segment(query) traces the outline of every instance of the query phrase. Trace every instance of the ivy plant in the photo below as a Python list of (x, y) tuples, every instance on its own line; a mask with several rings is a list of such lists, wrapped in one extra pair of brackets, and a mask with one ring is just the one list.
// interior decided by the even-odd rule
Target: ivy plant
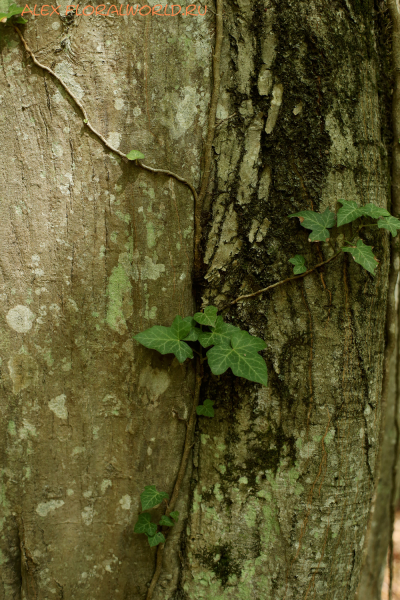
[[(145, 347), (156, 350), (162, 354), (173, 354), (180, 363), (193, 358), (196, 344), (201, 348), (208, 349), (202, 361), (207, 360), (212, 373), (216, 375), (222, 374), (230, 368), (233, 374), (253, 382), (268, 385), (268, 374), (265, 362), (259, 354), (267, 345), (261, 338), (253, 336), (237, 327), (224, 321), (222, 317), (217, 315), (218, 309), (214, 306), (206, 306), (203, 312), (197, 312), (192, 316), (182, 317), (177, 315), (170, 327), (156, 325), (134, 336), (134, 339)], [(161, 517), (158, 525), (152, 522), (150, 513), (144, 512), (140, 513), (133, 532), (140, 534), (145, 534), (151, 547), (165, 543), (165, 536), (157, 527), (172, 527), (179, 516), (179, 512), (175, 511)], [(143, 511), (153, 508), (169, 498), (167, 493), (157, 491), (156, 485), (146, 486), (141, 496), (141, 503)], [(214, 417), (214, 402), (207, 398), (202, 405), (196, 407), (196, 415), (210, 418)]]
[[(342, 205), (336, 215), (327, 209), (322, 213), (311, 211), (302, 211), (289, 215), (290, 218), (298, 217), (302, 226), (310, 230), (309, 241), (328, 241), (330, 237), (329, 229), (333, 228), (335, 224), (339, 227), (350, 223), (362, 217), (367, 217), (376, 220), (376, 223), (363, 225), (359, 228), (376, 226), (381, 229), (386, 229), (395, 237), (400, 227), (400, 220), (390, 215), (388, 211), (372, 203), (360, 207), (355, 201), (348, 201), (341, 199), (337, 201)], [(354, 242), (345, 242), (350, 245), (340, 248), (344, 252), (350, 253), (355, 261), (373, 275), (379, 262), (372, 252), (373, 247), (366, 244), (359, 238)], [(294, 265), (294, 275), (306, 273), (305, 258), (301, 255), (297, 255), (288, 261)]]
[[(134, 336), (135, 340), (147, 348), (156, 350), (162, 354), (173, 354), (180, 363), (193, 358), (196, 351), (201, 357), (201, 362), (207, 361), (213, 375), (220, 375), (230, 369), (234, 375), (266, 386), (268, 382), (268, 375), (265, 362), (259, 353), (267, 346), (264, 341), (233, 325), (225, 322), (215, 306), (206, 306), (203, 312), (197, 312), (192, 316), (182, 317), (177, 315), (169, 327), (156, 325)], [(341, 206), (336, 215), (327, 208), (322, 214), (314, 211), (302, 211), (288, 216), (299, 218), (301, 226), (309, 230), (309, 242), (329, 241), (330, 231), (335, 225), (339, 227), (351, 223), (360, 218), (368, 218), (377, 221), (372, 224), (365, 223), (360, 226), (358, 232), (364, 227), (376, 226), (381, 229), (387, 229), (394, 237), (400, 228), (400, 220), (390, 215), (388, 211), (371, 203), (361, 207), (354, 201), (339, 200)], [(178, 516), (178, 512), (166, 513), (157, 524), (151, 521), (151, 515), (147, 512), (141, 512), (134, 529), (135, 533), (147, 535), (150, 547), (165, 543), (165, 536), (159, 528), (173, 526)], [(359, 238), (340, 249), (352, 255), (355, 261), (374, 276), (378, 261), (373, 252), (373, 247), (366, 244)], [(155, 485), (147, 486), (141, 496), (142, 510), (146, 511), (157, 506), (168, 499), (168, 494), (157, 491)], [(297, 254), (288, 260), (293, 266), (295, 275), (307, 274), (307, 268), (304, 256)], [(207, 398), (203, 404), (196, 407), (196, 415), (212, 418), (214, 414), (213, 401)], [(133, 150), (127, 156), (131, 161), (142, 157), (138, 151)], [(202, 348), (207, 350), (204, 358), (201, 353)], [(201, 346), (197, 351), (196, 344)]]
[[(158, 527), (172, 527), (179, 518), (179, 511), (174, 511), (167, 515), (163, 515), (157, 525), (157, 523), (152, 522), (151, 514), (147, 512), (140, 513), (134, 528), (134, 533), (146, 535), (150, 546), (153, 547), (166, 542), (165, 537)], [(156, 486), (155, 485), (145, 486), (144, 492), (140, 495), (141, 501), (142, 511), (154, 508), (164, 501), (166, 501), (169, 497), (167, 493), (157, 491)]]
[(181, 364), (188, 358), (193, 359), (193, 349), (190, 343), (199, 343), (204, 348), (208, 348), (206, 355), (211, 372), (216, 375), (224, 374), (230, 367), (232, 374), (266, 386), (268, 382), (267, 368), (264, 359), (257, 353), (266, 347), (266, 343), (260, 338), (253, 336), (237, 327), (223, 321), (222, 317), (217, 315), (218, 309), (214, 306), (207, 306), (203, 312), (197, 312), (193, 317), (189, 316), (184, 318), (177, 315), (170, 327), (160, 326), (154, 326), (134, 336), (135, 340), (147, 348), (154, 349), (163, 354), (174, 354)]

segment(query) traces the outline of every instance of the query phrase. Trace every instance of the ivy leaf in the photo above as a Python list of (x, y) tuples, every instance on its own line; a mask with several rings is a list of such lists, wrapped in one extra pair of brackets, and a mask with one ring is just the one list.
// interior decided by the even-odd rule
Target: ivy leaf
[(167, 526), (170, 527), (174, 526), (174, 523), (168, 516), (164, 515), (160, 518), (159, 525), (163, 526)]
[(178, 314), (174, 320), (171, 326), (171, 330), (176, 334), (178, 339), (181, 340), (185, 338), (189, 333), (192, 327), (191, 322), (186, 319), (182, 319)]
[(141, 500), (142, 510), (150, 509), (160, 504), (163, 500), (168, 498), (170, 496), (164, 492), (158, 492), (155, 485), (150, 486), (145, 486), (144, 492), (140, 496)]
[(149, 543), (150, 547), (152, 547), (156, 546), (161, 543), (165, 543), (165, 541), (166, 541), (164, 536), (160, 531), (153, 536), (148, 538)]
[(364, 215), (363, 209), (357, 205), (356, 201), (348, 201), (341, 199), (337, 201), (343, 205), (339, 210), (337, 214), (337, 223), (338, 227), (345, 224), (349, 223)]
[(179, 513), (178, 511), (174, 511), (172, 512), (171, 512), (169, 516), (173, 518), (176, 522), (177, 521), (179, 517)]
[(182, 340), (184, 341), (198, 341), (198, 336), (199, 328), (196, 328), (196, 322), (193, 317), (189, 316), (182, 319), (186, 322), (190, 323), (191, 328), (188, 335)]
[(217, 316), (218, 308), (214, 306), (206, 306), (203, 313), (199, 312), (195, 313), (194, 317), (193, 317), (196, 322), (202, 325), (214, 327), (216, 322)]
[(362, 266), (369, 272), (373, 275), (375, 275), (375, 269), (377, 266), (379, 261), (377, 260), (372, 251), (373, 247), (365, 245), (362, 240), (358, 240), (356, 246), (347, 247), (343, 247), (342, 251), (351, 253), (355, 261)]
[(265, 342), (259, 338), (251, 336), (247, 332), (239, 330), (232, 335), (230, 341), (230, 345), (216, 345), (207, 352), (207, 356), (211, 370), (216, 375), (222, 374), (230, 367), (234, 375), (244, 378), (267, 386), (268, 376), (266, 365), (263, 359), (257, 352), (266, 347)]
[(132, 150), (125, 156), (130, 160), (144, 159), (145, 157), (140, 151), (136, 150)]
[(155, 523), (151, 523), (151, 515), (148, 513), (143, 513), (139, 515), (138, 521), (135, 523), (134, 532), (139, 534), (143, 533), (149, 536), (154, 536), (157, 530), (157, 526)]
[(179, 362), (182, 363), (188, 358), (193, 358), (193, 353), (191, 348), (185, 342), (181, 341), (190, 333), (191, 327), (191, 323), (183, 319), (178, 314), (170, 327), (160, 326), (154, 326), (134, 336), (134, 339), (147, 348), (154, 349), (163, 354), (167, 354), (171, 353), (175, 355)]
[(204, 348), (208, 347), (212, 345), (229, 345), (232, 334), (240, 331), (240, 329), (228, 323), (225, 323), (222, 316), (218, 316), (216, 320), (215, 326), (211, 332), (205, 332), (199, 331), (198, 335), (198, 339), (200, 343)]
[(294, 217), (299, 217), (300, 223), (304, 228), (312, 230), (309, 236), (309, 241), (326, 241), (330, 236), (328, 229), (333, 227), (335, 224), (335, 214), (328, 209), (327, 209), (322, 213), (317, 213), (313, 211), (302, 211), (288, 216), (291, 218)]
[(214, 417), (214, 411), (213, 406), (214, 402), (210, 399), (206, 399), (203, 404), (204, 405), (197, 406), (196, 411), (197, 415), (213, 418), (211, 417)]
[(301, 274), (307, 271), (307, 268), (305, 264), (305, 258), (301, 255), (296, 255), (292, 258), (290, 258), (288, 262), (289, 262), (294, 265), (294, 269), (293, 271), (295, 275)]
[(383, 217), (390, 216), (390, 213), (385, 209), (381, 208), (374, 204), (370, 203), (366, 205), (360, 208), (360, 209), (365, 217), (366, 216), (377, 219), (383, 216)]
[(392, 235), (394, 238), (397, 234), (397, 230), (400, 229), (400, 220), (392, 216), (390, 216), (378, 220), (378, 228), (383, 228), (388, 230)]
[(28, 20), (22, 17), (18, 17), (16, 18), (15, 18), (13, 22), (16, 23), (21, 24), (25, 24), (29, 21)]

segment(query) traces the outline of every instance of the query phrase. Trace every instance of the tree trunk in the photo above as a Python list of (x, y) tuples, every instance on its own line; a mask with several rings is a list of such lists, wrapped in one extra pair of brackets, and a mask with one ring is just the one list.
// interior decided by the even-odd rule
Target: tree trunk
[[(1, 46), (0, 94), (2, 103), (0, 149), (3, 158), (0, 249), (2, 293), (0, 352), (2, 363), (2, 487), (0, 600), (143, 599), (154, 570), (155, 552), (142, 535), (132, 534), (145, 484), (171, 493), (179, 465), (194, 383), (194, 367), (137, 345), (131, 335), (155, 324), (169, 325), (175, 315), (194, 314), (192, 286), (193, 198), (188, 187), (165, 175), (154, 175), (112, 153), (86, 128), (79, 108), (53, 77), (34, 65), (10, 26)], [(179, 500), (180, 521), (169, 537), (154, 600), (299, 599), (353, 600), (359, 582), (363, 546), (375, 478), (379, 436), (389, 256), (388, 232), (366, 228), (361, 235), (380, 261), (374, 278), (343, 253), (319, 271), (223, 310), (225, 319), (265, 339), (270, 382), (268, 389), (228, 374), (205, 379), (201, 396), (215, 400), (215, 419), (199, 419), (192, 461)], [(329, 258), (358, 232), (354, 224), (333, 232), (332, 243), (309, 243), (307, 232), (287, 216), (299, 210), (335, 210), (338, 198), (390, 206), (390, 59), (387, 52), (388, 15), (371, 2), (255, 1), (225, 1), (218, 126), (214, 139), (214, 171), (205, 204), (203, 230), (205, 278), (200, 290), (204, 301), (223, 309), (229, 301), (291, 276), (290, 256), (303, 253), (309, 267)], [(36, 17), (22, 30), (39, 61), (53, 68), (86, 109), (92, 123), (112, 145), (127, 154), (133, 147), (144, 153), (146, 165), (176, 172), (198, 188), (212, 82), (211, 63), (215, 30), (214, 8), (209, 4), (206, 16), (150, 16)]]

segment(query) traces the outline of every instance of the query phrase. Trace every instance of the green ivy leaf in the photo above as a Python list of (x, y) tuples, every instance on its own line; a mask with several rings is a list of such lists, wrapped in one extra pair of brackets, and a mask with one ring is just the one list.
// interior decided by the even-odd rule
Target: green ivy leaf
[(205, 332), (199, 331), (198, 336), (201, 345), (206, 348), (212, 345), (229, 345), (231, 336), (236, 332), (240, 332), (240, 329), (228, 323), (225, 323), (222, 316), (218, 316), (216, 320), (215, 326), (211, 332)]
[(366, 205), (359, 208), (362, 212), (364, 216), (367, 216), (376, 219), (383, 216), (383, 217), (390, 216), (390, 213), (385, 209), (381, 208), (374, 204), (370, 203)]
[(157, 526), (155, 523), (151, 523), (151, 515), (148, 513), (143, 513), (139, 515), (138, 520), (135, 525), (134, 529), (134, 533), (142, 534), (141, 533), (145, 534), (149, 536), (154, 536), (157, 530)]
[(182, 319), (178, 314), (171, 325), (171, 329), (176, 335), (179, 340), (183, 340), (189, 333), (192, 327), (191, 321), (186, 318)]
[(392, 216), (388, 216), (378, 220), (378, 228), (383, 228), (388, 230), (392, 235), (394, 238), (397, 234), (397, 230), (399, 230), (400, 228), (400, 221), (399, 219)]
[(369, 272), (373, 275), (375, 275), (375, 270), (379, 262), (374, 255), (372, 251), (373, 247), (365, 245), (362, 240), (358, 240), (356, 246), (347, 247), (343, 247), (342, 251), (351, 253), (355, 261), (362, 266)]
[(189, 323), (191, 328), (188, 335), (182, 340), (184, 341), (198, 341), (198, 336), (199, 328), (196, 328), (196, 322), (193, 317), (189, 316), (182, 320), (188, 323)]
[(323, 214), (312, 211), (301, 211), (297, 213), (289, 215), (290, 218), (295, 217), (299, 217), (300, 223), (304, 228), (312, 230), (309, 236), (309, 241), (326, 241), (330, 236), (328, 229), (333, 227), (335, 224), (335, 214), (328, 209), (326, 209)]
[(176, 522), (177, 521), (179, 517), (179, 513), (178, 511), (174, 511), (172, 512), (171, 512), (169, 516), (173, 518)]
[(348, 201), (341, 199), (337, 201), (343, 205), (339, 210), (337, 214), (337, 223), (338, 227), (345, 224), (349, 223), (364, 215), (363, 209), (357, 205), (356, 201)]
[(214, 402), (210, 399), (206, 399), (203, 404), (204, 405), (197, 406), (196, 411), (197, 415), (213, 418), (211, 417), (214, 417), (214, 411), (213, 406)]
[(140, 151), (136, 150), (132, 150), (125, 156), (130, 160), (144, 159), (145, 157)]
[(294, 257), (289, 259), (289, 262), (294, 265), (294, 269), (293, 271), (295, 275), (301, 274), (307, 271), (307, 268), (305, 264), (305, 258), (301, 255), (295, 255)]
[(28, 22), (27, 19), (26, 19), (22, 17), (19, 17), (15, 18), (13, 22), (15, 23), (22, 24), (26, 24)]
[(175, 355), (179, 362), (182, 363), (188, 358), (193, 358), (193, 353), (191, 348), (185, 342), (181, 341), (188, 336), (192, 328), (190, 322), (183, 319), (178, 315), (170, 327), (158, 326), (154, 326), (134, 336), (134, 339), (147, 348), (154, 349), (163, 354), (167, 354), (171, 353)]
[(159, 525), (163, 526), (167, 526), (170, 527), (174, 526), (174, 523), (168, 516), (164, 515), (160, 518)]
[(166, 541), (164, 536), (162, 533), (158, 532), (153, 536), (148, 538), (149, 543), (150, 547), (152, 547), (156, 546), (161, 543), (165, 543), (165, 541)]
[(218, 308), (214, 306), (206, 306), (203, 313), (199, 312), (195, 313), (194, 317), (193, 317), (196, 322), (202, 325), (214, 327), (216, 322), (217, 316)]
[(230, 367), (234, 375), (244, 378), (267, 386), (268, 376), (266, 365), (263, 359), (257, 352), (265, 348), (266, 346), (265, 342), (259, 338), (249, 335), (246, 331), (239, 331), (231, 336), (230, 345), (216, 345), (207, 352), (207, 356), (211, 370), (216, 375), (222, 374)]
[(160, 504), (164, 499), (168, 499), (169, 495), (164, 492), (157, 492), (155, 484), (150, 486), (145, 486), (144, 492), (140, 496), (141, 500), (142, 510), (150, 509)]

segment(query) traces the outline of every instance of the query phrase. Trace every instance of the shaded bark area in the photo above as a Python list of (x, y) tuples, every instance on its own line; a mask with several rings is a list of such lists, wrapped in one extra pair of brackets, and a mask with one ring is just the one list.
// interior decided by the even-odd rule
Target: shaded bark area
[[(265, 354), (270, 374), (270, 387), (261, 389), (226, 375), (208, 380), (206, 395), (215, 401), (217, 417), (211, 422), (200, 421), (194, 464), (193, 495), (181, 592), (184, 598), (299, 598), (354, 599), (359, 581), (363, 546), (374, 484), (381, 415), (381, 395), (389, 255), (388, 236), (369, 229), (362, 239), (373, 246), (381, 265), (375, 279), (343, 255), (319, 274), (315, 273), (300, 281), (275, 289), (267, 296), (250, 299), (224, 312), (228, 320), (267, 340)], [(216, 162), (212, 209), (205, 252), (206, 274), (205, 301), (223, 307), (230, 300), (290, 276), (289, 257), (303, 253), (308, 266), (327, 259), (357, 233), (357, 225), (346, 225), (341, 232), (333, 230), (332, 243), (309, 244), (305, 230), (287, 216), (299, 210), (336, 210), (338, 198), (390, 206), (390, 90), (379, 72), (387, 57), (382, 42), (383, 18), (378, 6), (365, 2), (288, 2), (251, 4), (244, 2), (227, 3), (225, 20), (224, 75), (219, 116), (237, 115), (220, 128), (215, 143)]]
[[(381, 429), (381, 452), (378, 483), (372, 507), (372, 515), (369, 534), (367, 540), (365, 561), (357, 597), (364, 600), (380, 600), (382, 584), (387, 557), (389, 561), (389, 597), (391, 593), (393, 550), (392, 533), (398, 496), (398, 470), (400, 435), (399, 392), (398, 303), (398, 273), (393, 273), (390, 277), (395, 299), (393, 309), (389, 304), (387, 330), (387, 339), (393, 338), (395, 344), (394, 353), (390, 360), (388, 395), (384, 394), (383, 400), (386, 404)], [(391, 0), (381, 5), (382, 21), (382, 47), (386, 49), (386, 61), (383, 53), (382, 72), (390, 74), (392, 69), (392, 76), (387, 78), (392, 94), (392, 123), (393, 135), (392, 154), (391, 211), (396, 217), (400, 212), (400, 154), (398, 146), (400, 131), (400, 89), (399, 85), (400, 51), (399, 41), (400, 29), (400, 10), (397, 3)], [(399, 268), (399, 242), (396, 237), (391, 243), (392, 269)]]

